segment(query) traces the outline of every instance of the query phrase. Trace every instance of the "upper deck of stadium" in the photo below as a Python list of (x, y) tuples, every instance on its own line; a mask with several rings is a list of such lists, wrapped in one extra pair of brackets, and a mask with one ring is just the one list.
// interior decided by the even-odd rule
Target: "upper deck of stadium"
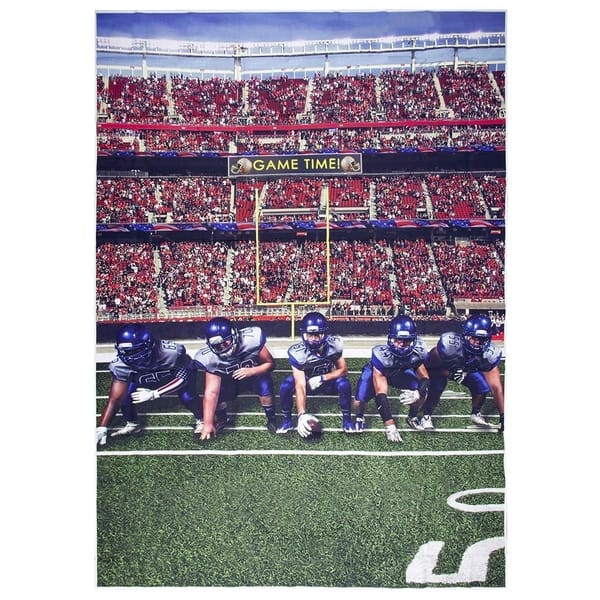
[(265, 77), (291, 74), (295, 77), (320, 73), (343, 72), (348, 74), (363, 73), (375, 73), (388, 69), (408, 69), (412, 72), (446, 65), (468, 63), (486, 64), (492, 69), (503, 70), (505, 65), (505, 32), (475, 32), (464, 33), (409, 35), (374, 38), (353, 38), (256, 42), (206, 42), (160, 39), (146, 39), (119, 37), (96, 37), (97, 73), (106, 75), (122, 73), (145, 76), (151, 72), (158, 74), (178, 73), (201, 77), (224, 77), (238, 80), (254, 77)]

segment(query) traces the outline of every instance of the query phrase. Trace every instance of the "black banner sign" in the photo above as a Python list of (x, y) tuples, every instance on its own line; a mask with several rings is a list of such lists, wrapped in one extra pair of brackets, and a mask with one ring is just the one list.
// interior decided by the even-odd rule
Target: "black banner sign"
[(236, 177), (286, 175), (329, 175), (362, 174), (362, 156), (359, 152), (355, 154), (320, 154), (237, 156), (228, 157), (228, 177)]

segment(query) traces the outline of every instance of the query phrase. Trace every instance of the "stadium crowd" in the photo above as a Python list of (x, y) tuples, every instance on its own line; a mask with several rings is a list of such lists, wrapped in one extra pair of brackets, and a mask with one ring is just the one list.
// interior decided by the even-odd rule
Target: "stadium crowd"
[(174, 117), (180, 122), (192, 125), (229, 125), (233, 124), (282, 125), (301, 123), (335, 123), (348, 122), (361, 123), (379, 120), (395, 121), (442, 118), (495, 119), (500, 118), (504, 101), (504, 72), (489, 71), (487, 66), (464, 66), (458, 69), (441, 65), (437, 70), (412, 72), (405, 70), (385, 70), (378, 74), (345, 75), (341, 73), (315, 74), (310, 78), (291, 78), (284, 76), (261, 79), (254, 77), (244, 81), (213, 77), (208, 79), (172, 74), (169, 78), (152, 73), (146, 77), (115, 75), (107, 77), (97, 74), (97, 110), (111, 123), (171, 123)]
[[(465, 241), (460, 244), (414, 240), (342, 240), (331, 241), (330, 291), (338, 313), (352, 316), (388, 314), (401, 304), (421, 319), (444, 319), (453, 300), (504, 301), (504, 269), (501, 257), (502, 246), (495, 242)], [(183, 308), (240, 306), (256, 299), (256, 254), (254, 241), (227, 242), (162, 242), (157, 248), (148, 243), (100, 243), (98, 247), (97, 306), (99, 318), (119, 318), (143, 313), (157, 315), (162, 306), (168, 311)], [(284, 240), (260, 242), (259, 288), (261, 303), (322, 302), (327, 298), (326, 242)]]
[[(97, 76), (98, 154), (163, 152), (232, 154), (467, 149), (483, 146), (504, 148), (504, 72), (470, 65), (456, 69), (442, 66), (428, 71), (383, 70), (380, 74), (345, 75), (338, 73), (304, 78), (276, 77), (238, 81), (218, 78), (200, 79), (182, 75), (137, 77), (121, 75)], [(97, 318), (118, 319), (147, 315), (172, 315), (183, 309), (215, 311), (219, 306), (242, 307), (250, 300), (268, 304), (332, 301), (331, 313), (351, 316), (392, 314), (400, 305), (420, 319), (445, 319), (460, 301), (504, 303), (504, 242), (500, 239), (461, 238), (449, 241), (418, 233), (404, 240), (395, 235), (371, 239), (333, 239), (328, 250), (324, 242), (305, 238), (260, 241), (258, 274), (255, 242), (234, 238), (223, 241), (109, 241), (103, 238), (97, 244)], [(504, 219), (506, 183), (503, 173), (434, 173), (252, 179), (233, 179), (217, 176), (148, 177), (99, 174), (97, 178), (97, 224), (106, 225), (253, 223), (258, 203), (260, 222), (323, 221), (328, 208), (331, 221), (443, 219)]]
[(216, 222), (224, 221), (253, 222), (257, 196), (259, 200), (260, 220), (299, 219), (315, 219), (320, 209), (324, 214), (327, 198), (334, 218), (397, 219), (431, 218), (436, 219), (459, 218), (504, 218), (506, 184), (505, 177), (492, 174), (463, 174), (391, 175), (318, 178), (274, 178), (267, 181), (255, 179), (233, 181), (224, 177), (176, 177), (170, 178), (98, 177), (97, 182), (97, 223)]

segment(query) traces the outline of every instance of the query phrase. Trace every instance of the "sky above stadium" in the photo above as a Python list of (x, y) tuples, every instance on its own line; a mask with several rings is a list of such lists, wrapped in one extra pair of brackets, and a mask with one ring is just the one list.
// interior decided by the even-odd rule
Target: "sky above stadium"
[[(235, 43), (248, 42), (293, 42), (301, 40), (337, 40), (345, 38), (372, 38), (407, 35), (488, 32), (505, 32), (506, 16), (504, 11), (474, 10), (453, 11), (380, 9), (353, 11), (338, 10), (272, 11), (260, 10), (249, 11), (188, 11), (130, 10), (126, 11), (96, 10), (96, 33), (98, 37), (175, 40), (179, 41)], [(148, 70), (175, 69), (213, 72), (222, 68), (225, 73), (232, 66), (223, 59), (185, 59), (148, 56)], [(266, 69), (292, 71), (307, 69), (322, 69), (323, 57), (283, 58), (281, 59), (245, 59), (244, 69), (248, 74)], [(127, 72), (131, 67), (123, 56), (101, 53), (96, 57), (100, 72)], [(504, 49), (469, 49), (464, 59), (471, 61), (497, 61), (501, 63), (505, 60)], [(407, 65), (411, 57), (406, 53), (377, 54), (368, 64), (391, 65)], [(355, 55), (332, 56), (330, 58), (330, 68), (359, 67), (364, 66)], [(428, 62), (451, 61), (453, 56), (451, 49), (427, 53)]]
[(499, 32), (505, 30), (505, 13), (488, 11), (417, 11), (391, 10), (333, 11), (279, 12), (260, 11), (256, 12), (237, 11), (217, 12), (179, 12), (137, 11), (117, 12), (113, 11), (97, 12), (97, 35), (110, 37), (156, 38), (192, 41), (246, 42), (338, 39), (347, 37), (360, 38), (437, 33)]

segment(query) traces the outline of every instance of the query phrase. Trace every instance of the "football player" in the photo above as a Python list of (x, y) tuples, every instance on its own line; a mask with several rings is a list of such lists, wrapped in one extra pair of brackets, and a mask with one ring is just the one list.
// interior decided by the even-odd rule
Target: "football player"
[(346, 361), (343, 355), (343, 341), (341, 337), (329, 334), (327, 318), (319, 312), (308, 312), (301, 321), (300, 328), (302, 341), (293, 345), (288, 348), (288, 358), (293, 373), (286, 377), (280, 386), (280, 398), (283, 421), (277, 433), (284, 434), (293, 429), (292, 418), (292, 407), (294, 393), (298, 420), (298, 433), (305, 438), (310, 437), (311, 431), (307, 423), (309, 416), (306, 412), (306, 402), (308, 394), (329, 394), (338, 396), (342, 415), (342, 428), (344, 432), (352, 433), (354, 429), (350, 414), (351, 406), (351, 385), (347, 376), (348, 370)]
[(200, 432), (202, 425), (202, 404), (196, 387), (197, 373), (184, 345), (171, 341), (156, 339), (148, 328), (141, 324), (130, 324), (121, 328), (117, 335), (115, 346), (117, 355), (108, 366), (112, 377), (108, 400), (101, 413), (99, 424), (96, 430), (96, 440), (98, 445), (105, 445), (107, 440), (108, 427), (119, 406), (126, 422), (123, 427), (112, 433), (111, 437), (134, 434), (142, 431), (143, 427), (138, 418), (136, 404), (157, 399), (166, 394), (177, 393), (181, 402), (196, 417), (195, 433)]
[(385, 435), (390, 442), (402, 442), (402, 438), (392, 414), (388, 398), (389, 387), (400, 389), (399, 397), (401, 404), (410, 406), (406, 422), (413, 429), (422, 429), (418, 415), (419, 409), (427, 397), (430, 381), (424, 362), (427, 355), (427, 349), (422, 339), (417, 336), (416, 325), (413, 319), (406, 315), (399, 315), (391, 320), (388, 330), (387, 344), (376, 345), (372, 348), (370, 361), (364, 365), (357, 383), (356, 395), (353, 407), (355, 415), (355, 427), (357, 432), (362, 432), (365, 427), (364, 411), (365, 405), (371, 398), (375, 398), (376, 407), (385, 426)]
[(261, 328), (256, 326), (247, 327), (238, 329), (228, 318), (216, 317), (209, 321), (206, 328), (206, 345), (200, 348), (193, 358), (197, 368), (205, 372), (205, 386), (203, 406), (204, 421), (200, 439), (207, 440), (219, 433), (227, 423), (227, 401), (236, 397), (243, 388), (257, 394), (267, 418), (267, 430), (274, 434), (277, 428), (273, 401), (274, 389), (272, 374), (275, 364), (273, 357), (266, 344), (266, 337)]
[(429, 396), (423, 406), (424, 415), (421, 421), (424, 429), (434, 429), (431, 417), (447, 384), (449, 378), (468, 388), (471, 395), (472, 406), (470, 418), (473, 423), (481, 428), (491, 426), (480, 413), (487, 394), (491, 391), (499, 413), (499, 432), (504, 431), (504, 394), (499, 367), (502, 356), (501, 350), (492, 343), (492, 322), (487, 316), (472, 316), (463, 324), (462, 333), (447, 332), (441, 335), (435, 347), (429, 352), (425, 362), (431, 377), (431, 384)]

